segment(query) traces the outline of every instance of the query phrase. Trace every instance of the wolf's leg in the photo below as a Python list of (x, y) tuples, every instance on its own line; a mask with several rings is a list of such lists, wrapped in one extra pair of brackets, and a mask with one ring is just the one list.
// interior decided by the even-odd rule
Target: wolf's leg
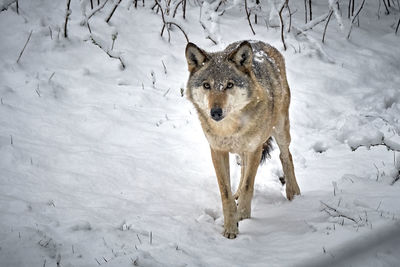
[(236, 191), (234, 195), (233, 194), (234, 199), (238, 199), (241, 193), (241, 189), (243, 182), (244, 179), (242, 178), (246, 175), (244, 175), (246, 163), (245, 165), (245, 153), (241, 153), (240, 155), (241, 167), (241, 172), (240, 181)]
[(229, 159), (229, 153), (216, 150), (211, 148), (211, 153), (220, 191), (221, 195), (222, 203), (224, 218), (224, 230), (223, 235), (226, 237), (231, 239), (235, 238), (238, 233), (238, 229), (236, 213), (236, 204), (232, 195), (230, 182)]
[(243, 153), (242, 166), (242, 175), (240, 184), (240, 188), (238, 188), (239, 195), (238, 202), (238, 220), (247, 219), (245, 218), (250, 218), (251, 214), (251, 201), (253, 196), (254, 188), (254, 182), (258, 167), (259, 166), (262, 152), (262, 146), (254, 152)]
[(295, 195), (300, 195), (300, 190), (296, 180), (292, 158), (292, 156), (289, 150), (289, 146), (291, 141), (290, 130), (290, 125), (289, 120), (286, 114), (285, 118), (279, 127), (276, 128), (274, 136), (276, 140), (280, 150), (280, 159), (281, 161), (286, 183), (286, 193), (288, 200), (292, 200)]

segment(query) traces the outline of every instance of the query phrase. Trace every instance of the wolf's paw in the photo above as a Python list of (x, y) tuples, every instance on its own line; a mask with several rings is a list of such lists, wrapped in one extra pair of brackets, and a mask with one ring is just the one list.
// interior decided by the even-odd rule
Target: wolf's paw
[(241, 221), (242, 220), (251, 218), (251, 211), (247, 209), (240, 209), (242, 210), (238, 210), (238, 216), (237, 214), (238, 221)]
[(251, 216), (251, 195), (247, 194), (242, 194), (244, 195), (241, 195), (238, 201), (237, 214), (236, 212), (237, 220), (240, 221), (244, 219), (249, 219)]
[(226, 229), (225, 227), (223, 234), (223, 236), (229, 239), (235, 239), (237, 237), (238, 233), (238, 229), (236, 226), (235, 229)]
[(228, 224), (224, 226), (223, 236), (229, 239), (235, 239), (238, 233), (238, 222), (233, 223), (231, 220), (232, 223), (228, 223)]
[(288, 200), (292, 201), (295, 195), (300, 195), (300, 190), (297, 184), (298, 183), (291, 184), (287, 183), (286, 186), (286, 195)]

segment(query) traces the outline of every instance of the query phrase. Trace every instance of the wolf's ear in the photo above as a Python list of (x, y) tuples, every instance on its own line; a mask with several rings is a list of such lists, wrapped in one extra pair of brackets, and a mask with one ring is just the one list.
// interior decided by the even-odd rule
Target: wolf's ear
[(207, 53), (203, 50), (199, 48), (194, 44), (189, 42), (186, 47), (186, 57), (188, 64), (188, 68), (190, 72), (192, 72), (203, 65), (207, 60), (208, 62), (208, 57)]
[(243, 41), (237, 48), (232, 51), (228, 57), (228, 59), (234, 63), (235, 63), (236, 67), (243, 71), (247, 71), (251, 70), (253, 58), (253, 53), (251, 45), (248, 41)]

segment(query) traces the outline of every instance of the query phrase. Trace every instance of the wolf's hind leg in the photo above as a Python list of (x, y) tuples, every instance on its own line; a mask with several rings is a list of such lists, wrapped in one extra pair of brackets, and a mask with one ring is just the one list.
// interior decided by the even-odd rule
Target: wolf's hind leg
[(244, 175), (245, 167), (245, 154), (243, 153), (239, 155), (240, 159), (241, 172), (240, 181), (236, 191), (234, 195), (233, 196), (235, 200), (239, 200), (238, 199), (241, 193), (241, 189), (243, 182), (244, 179), (242, 178), (246, 175)]
[(253, 195), (254, 189), (254, 182), (258, 167), (259, 166), (262, 152), (262, 146), (254, 152), (247, 152), (242, 154), (241, 181), (238, 190), (238, 220), (246, 219), (251, 217), (251, 203)]
[(286, 186), (286, 195), (288, 200), (292, 200), (295, 195), (300, 195), (300, 189), (297, 183), (294, 171), (293, 161), (292, 160), (292, 156), (289, 150), (289, 146), (291, 141), (290, 130), (290, 126), (288, 117), (287, 115), (285, 119), (280, 128), (275, 129), (274, 136), (276, 140), (280, 150), (280, 158), (283, 170), (285, 176)]
[(235, 201), (232, 195), (230, 182), (229, 159), (229, 153), (221, 151), (215, 150), (211, 148), (211, 153), (220, 191), (222, 202), (224, 218), (224, 230), (223, 235), (230, 239), (236, 238), (238, 231), (236, 211), (237, 210)]

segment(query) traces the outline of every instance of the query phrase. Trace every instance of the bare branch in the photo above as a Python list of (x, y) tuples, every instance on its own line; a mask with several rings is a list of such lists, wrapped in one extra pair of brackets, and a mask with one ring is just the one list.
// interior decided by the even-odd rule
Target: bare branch
[(400, 169), (397, 175), (393, 180), (391, 183), (391, 185), (393, 185), (398, 181), (400, 180)]
[(163, 60), (161, 60), (164, 70), (164, 73), (167, 74), (167, 69)]
[(352, 17), (351, 22), (350, 28), (349, 31), (347, 38), (348, 40), (350, 37), (351, 32), (353, 25), (353, 24), (355, 20), (358, 16), (360, 12), (364, 5), (365, 1), (366, 0), (363, 0), (363, 1), (360, 5), (355, 15)]
[[(166, 21), (164, 16), (164, 12), (161, 6), (158, 1), (159, 0), (155, 0), (155, 4), (154, 7), (158, 6), (157, 7), (160, 11), (161, 9), (161, 15), (163, 23), (163, 25), (162, 29), (160, 33), (161, 37), (163, 36), (163, 33), (166, 26)], [(169, 32), (169, 30), (167, 27), (167, 31)]]
[(352, 150), (353, 151), (357, 150), (358, 148), (364, 146), (370, 148), (368, 147), (374, 146), (378, 146), (382, 145), (386, 147), (387, 149), (391, 151), (400, 152), (400, 144), (390, 140), (386, 139), (383, 136), (381, 142), (371, 144), (367, 145), (361, 145), (361, 144), (357, 146), (351, 147), (350, 147)]
[(173, 14), (173, 18), (175, 18), (177, 11), (178, 8), (181, 3), (182, 5), (183, 0), (182, 0), (178, 2), (175, 7)]
[(335, 217), (340, 217), (345, 218), (354, 222), (357, 224), (359, 224), (360, 223), (353, 218), (347, 215), (346, 215), (334, 208), (321, 201), (319, 202), (324, 205), (327, 208), (323, 209), (323, 210), (329, 214), (330, 216)]
[(179, 5), (182, 5), (183, 17), (185, 20), (186, 12), (186, 0), (182, 0), (180, 1), (176, 4), (176, 5), (174, 9), (173, 16), (173, 18), (175, 18)]
[(395, 34), (397, 34), (400, 24), (400, 17), (399, 19), (396, 27)]
[(89, 37), (91, 40), (93, 44), (97, 46), (107, 54), (110, 58), (117, 59), (120, 61), (122, 69), (125, 69), (126, 67), (125, 63), (124, 62), (120, 56), (113, 55), (109, 50), (102, 47), (93, 37), (90, 27), (89, 23), (87, 23), (87, 26), (90, 33)]
[(91, 39), (93, 44), (94, 44), (104, 51), (110, 58), (118, 59), (120, 62), (123, 70), (124, 68), (125, 70), (126, 66), (121, 57), (119, 56), (112, 55), (108, 50), (106, 50), (98, 43), (96, 41), (93, 37), (94, 36), (90, 35), (90, 39)]
[(316, 18), (312, 21), (308, 22), (308, 23), (301, 27), (300, 28), (302, 32), (304, 32), (311, 29), (317, 25), (325, 21), (328, 17), (330, 13), (330, 10), (329, 12)]
[(360, 5), (356, 13), (353, 17), (351, 23), (353, 24), (355, 20), (359, 14), (364, 5), (365, 1), (366, 0), (363, 0), (363, 1)]
[(67, 6), (65, 19), (64, 30), (64, 37), (67, 38), (68, 38), (67, 29), (67, 24), (69, 19), (70, 13), (71, 15), (70, 4), (71, 0), (67, 0)]
[(19, 61), (28, 43), (30, 39), (33, 32), (33, 31), (32, 29), (25, 44), (21, 52), (20, 53), (18, 58), (16, 62), (19, 63)]
[(220, 0), (220, 1), (217, 7), (217, 8), (213, 11), (218, 12), (219, 9), (222, 4), (226, 4), (224, 3), (228, 0)]
[(16, 0), (9, 0), (7, 1), (3, 1), (3, 2), (0, 6), (0, 12), (7, 10), (9, 6), (13, 4), (14, 3), (16, 3), (17, 9), (17, 14), (18, 12), (18, 1)]
[(304, 0), (305, 14), (305, 24), (307, 24), (307, 16), (308, 18), (307, 13), (307, 0)]
[(284, 37), (284, 25), (282, 15), (283, 10), (285, 6), (286, 4), (287, 6), (288, 0), (285, 0), (285, 1), (282, 5), (279, 11), (279, 15), (281, 27), (281, 38), (284, 48), (285, 52), (287, 48)]
[(118, 0), (118, 1), (114, 6), (114, 7), (111, 12), (109, 16), (106, 20), (106, 21), (108, 24), (110, 20), (117, 8), (121, 2), (123, 0)]
[[(157, 7), (157, 0), (155, 0), (155, 2), (151, 9), (154, 10), (155, 7)], [(158, 13), (158, 12), (157, 11), (157, 13)]]
[(289, 5), (289, 1), (287, 1), (286, 4), (286, 6), (288, 10), (289, 16), (289, 20), (288, 33), (289, 33), (291, 28), (292, 22), (292, 15)]
[(208, 36), (205, 38), (210, 40), (216, 45), (219, 43), (216, 41), (215, 40), (211, 35), (212, 35), (208, 29), (201, 20), (200, 22), (199, 20), (199, 24), (200, 23), (202, 27), (205, 31), (207, 35)]
[(331, 10), (328, 17), (327, 21), (325, 25), (323, 34), (322, 43), (324, 43), (326, 33), (327, 27), (329, 23), (331, 17), (333, 13), (333, 10)]
[(385, 1), (386, 0), (382, 0), (384, 4), (386, 10), (385, 14), (388, 15), (390, 13), (387, 5)]
[(352, 0), (348, 0), (348, 19), (350, 19), (351, 10), (351, 6)]
[(109, 1), (107, 0), (105, 0), (102, 5), (99, 5), (96, 9), (92, 10), (90, 14), (87, 16), (86, 21), (88, 20), (99, 11), (103, 8), (104, 8), (105, 4)]
[(186, 0), (183, 0), (182, 11), (183, 9), (183, 19), (186, 19)]
[(156, 6), (158, 6), (161, 12), (162, 22), (163, 20), (163, 25), (162, 29), (160, 33), (160, 34), (162, 38), (164, 31), (166, 27), (168, 32), (169, 38), (169, 42), (170, 40), (170, 34), (169, 27), (172, 25), (176, 26), (184, 35), (186, 39), (187, 42), (189, 42), (189, 39), (186, 33), (180, 25), (176, 23), (171, 21), (167, 21), (165, 20), (164, 11), (158, 1), (156, 0), (155, 3)]
[(253, 34), (253, 35), (257, 35), (256, 34), (252, 26), (250, 19), (250, 13), (247, 6), (247, 0), (245, 0), (245, 9), (247, 17), (248, 22), (250, 27)]
[(166, 22), (166, 24), (173, 25), (174, 25), (183, 33), (185, 37), (187, 42), (189, 42), (189, 39), (186, 33), (180, 25), (174, 22)]
[(218, 44), (217, 41), (215, 41), (212, 37), (208, 36), (205, 38), (208, 39), (214, 43), (216, 46)]

